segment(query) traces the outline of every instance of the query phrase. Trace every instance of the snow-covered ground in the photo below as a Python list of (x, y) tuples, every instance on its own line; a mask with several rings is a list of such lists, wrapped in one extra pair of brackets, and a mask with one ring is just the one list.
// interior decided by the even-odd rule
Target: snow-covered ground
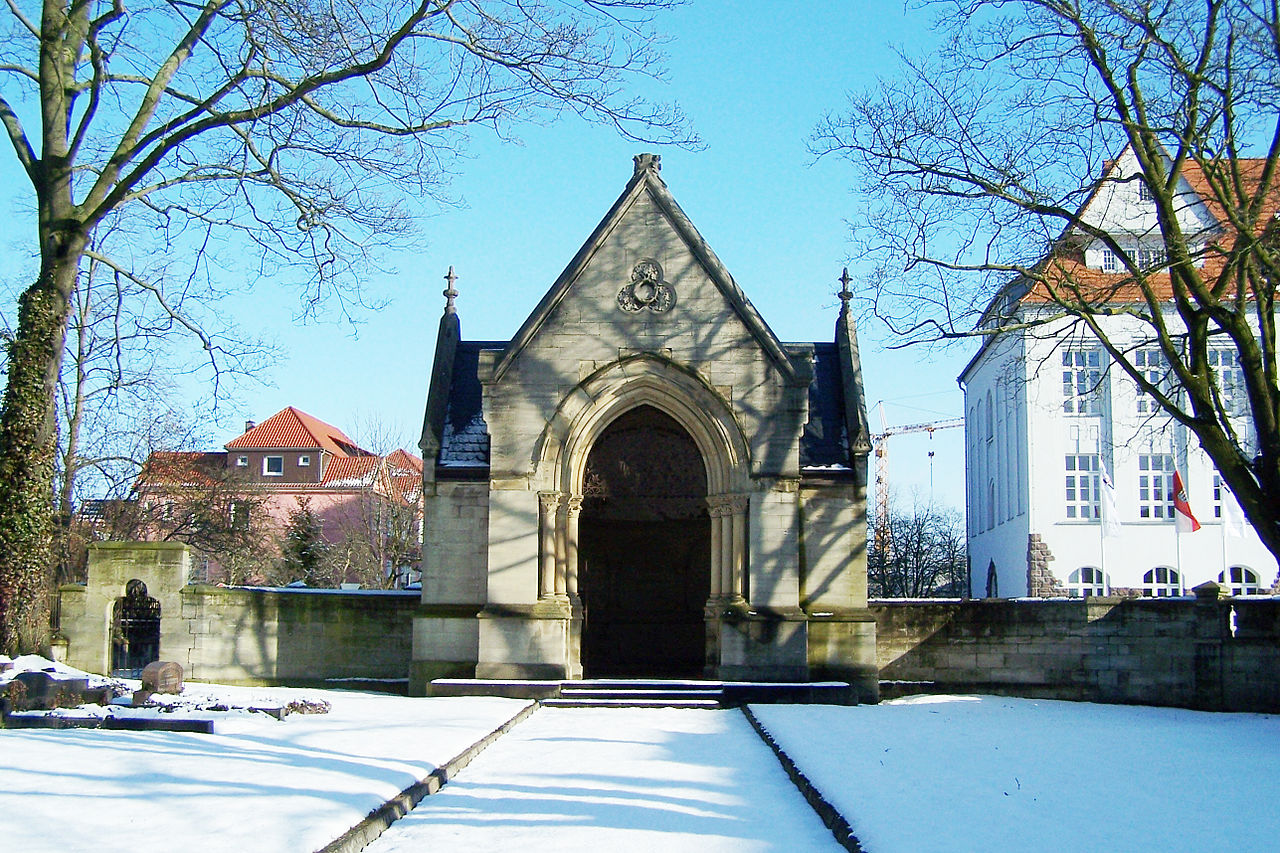
[(242, 688), (189, 684), (182, 695), (198, 705), (209, 699), (242, 706), (278, 707), (296, 699), (323, 700), (332, 705), (328, 714), (286, 716), (282, 722), (260, 713), (176, 712), (181, 715), (216, 719), (214, 734), (91, 730), (0, 730), (0, 849), (27, 853), (85, 851), (131, 847), (243, 853), (316, 850), (334, 840), (376, 808), (516, 715), (527, 702), (495, 698), (418, 699), (336, 691)]
[(564, 851), (662, 851), (749, 853), (753, 851), (840, 851), (838, 845), (787, 778), (774, 756), (738, 710), (543, 708), (501, 738), (438, 793), (429, 797), (366, 849), (367, 853), (401, 853), (429, 850), (553, 852)]
[[(988, 850), (1073, 851), (1162, 850), (1274, 850), (1280, 832), (1280, 717), (986, 697), (910, 697), (878, 706), (753, 706), (753, 710), (820, 791), (847, 817), (869, 853)], [(121, 845), (247, 853), (316, 850), (336, 838), (377, 806), (516, 715), (526, 702), (491, 698), (417, 699), (336, 691), (236, 688), (188, 684), (177, 712), (129, 712), (216, 718), (215, 734), (78, 730), (0, 730), (0, 851), (94, 851)], [(738, 712), (697, 710), (543, 709), (513, 729), (368, 849), (373, 853), (422, 849), (502, 851), (835, 850), (834, 843)], [(211, 712), (208, 706), (278, 707), (297, 699), (330, 703), (329, 714), (288, 716), (281, 722), (258, 712)]]
[(1175, 709), (971, 696), (912, 697), (876, 706), (752, 706), (759, 719), (819, 790), (848, 819), (861, 842), (872, 853), (997, 850), (1058, 851), (1257, 851), (1277, 849), (1280, 827), (1280, 715), (1205, 713)]

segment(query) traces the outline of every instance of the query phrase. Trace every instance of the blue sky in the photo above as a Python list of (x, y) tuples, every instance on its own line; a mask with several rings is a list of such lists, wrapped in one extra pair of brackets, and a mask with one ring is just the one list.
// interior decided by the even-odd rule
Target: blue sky
[[(861, 2), (696, 2), (663, 15), (657, 24), (668, 36), (668, 80), (648, 94), (680, 103), (705, 145), (700, 151), (637, 144), (569, 116), (550, 126), (517, 128), (518, 144), (475, 132), (451, 186), (458, 207), (420, 206), (420, 230), (412, 248), (392, 258), (395, 269), (367, 283), (372, 294), (390, 299), (389, 307), (367, 317), (356, 335), (338, 322), (297, 326), (295, 296), (259, 286), (239, 321), (282, 343), (291, 356), (274, 367), (264, 387), (244, 387), (224, 419), (226, 441), (239, 432), (245, 418), (260, 420), (289, 404), (356, 434), (359, 423), (378, 420), (416, 444), (421, 422), (446, 269), (453, 264), (458, 275), (458, 306), (465, 338), (508, 339), (614, 201), (632, 173), (632, 155), (647, 149), (661, 154), (664, 177), (677, 200), (781, 339), (831, 340), (838, 305), (836, 280), (845, 264), (856, 274), (859, 260), (850, 257), (846, 218), (853, 214), (852, 170), (836, 160), (814, 161), (805, 144), (824, 112), (841, 109), (847, 92), (873, 85), (877, 75), (893, 76), (897, 63), (892, 44), (918, 50), (930, 40), (925, 17), (905, 13), (899, 0)], [(888, 424), (905, 424), (960, 416), (963, 400), (954, 379), (973, 349), (964, 345), (945, 351), (890, 351), (887, 330), (868, 318), (859, 326), (869, 404), (883, 400)], [(935, 435), (894, 438), (891, 443), (893, 488), (905, 494), (917, 489), (957, 508), (963, 508), (963, 443), (960, 429)], [(11, 191), (24, 182), (9, 156), (0, 174)], [(16, 252), (11, 233), (0, 252)], [(21, 217), (12, 193), (6, 205)]]

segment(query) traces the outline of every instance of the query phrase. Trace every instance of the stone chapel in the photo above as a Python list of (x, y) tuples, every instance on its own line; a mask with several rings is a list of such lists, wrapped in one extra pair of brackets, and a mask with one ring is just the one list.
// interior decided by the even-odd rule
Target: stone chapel
[(706, 678), (737, 681), (848, 680), (861, 702), (876, 699), (875, 619), (867, 608), (865, 497), (869, 437), (856, 333), (846, 284), (832, 342), (780, 342), (681, 209), (660, 175), (660, 157), (643, 153), (620, 196), (509, 342), (463, 340), (451, 273), (436, 346), (423, 429), (425, 519), (422, 600), (413, 623), (411, 692), (427, 693), (431, 679), (442, 677), (548, 679), (611, 677)]

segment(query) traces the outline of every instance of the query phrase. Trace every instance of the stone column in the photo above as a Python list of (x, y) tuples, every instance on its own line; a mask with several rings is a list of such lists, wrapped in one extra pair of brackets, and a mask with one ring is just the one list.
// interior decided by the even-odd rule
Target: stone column
[(729, 515), (728, 522), (731, 527), (731, 544), (728, 570), (730, 579), (729, 593), (732, 597), (745, 599), (748, 591), (746, 587), (746, 563), (747, 541), (746, 528), (749, 499), (748, 495), (734, 495), (729, 498), (728, 505)]
[(718, 498), (708, 497), (708, 513), (710, 517), (710, 600), (717, 600), (722, 594), (721, 578), (722, 574), (721, 564), (723, 535), (722, 530), (722, 506)]
[(568, 497), (565, 529), (566, 535), (566, 569), (565, 574), (566, 592), (571, 600), (576, 600), (578, 596), (579, 520), (583, 498), (580, 494)]
[(745, 597), (748, 495), (738, 494), (725, 494), (707, 497), (708, 507), (711, 518), (711, 599), (723, 598), (740, 599)]
[(539, 598), (544, 599), (554, 596), (557, 592), (557, 529), (558, 511), (562, 496), (560, 492), (539, 492), (540, 521), (540, 551)]

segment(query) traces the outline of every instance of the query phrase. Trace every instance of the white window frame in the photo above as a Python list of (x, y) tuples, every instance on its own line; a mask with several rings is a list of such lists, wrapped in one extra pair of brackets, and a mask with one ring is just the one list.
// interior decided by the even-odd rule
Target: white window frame
[(238, 455), (236, 461), (236, 467), (248, 467), (248, 455)]
[(1217, 577), (1218, 584), (1229, 589), (1232, 596), (1260, 594), (1264, 591), (1257, 573), (1245, 566), (1239, 565), (1233, 565), (1228, 568), (1226, 572), (1219, 573)]
[(1102, 408), (1102, 384), (1104, 375), (1101, 349), (1094, 347), (1084, 348), (1067, 348), (1062, 351), (1062, 370), (1063, 410), (1064, 414), (1091, 415), (1100, 413)]
[(1115, 253), (1109, 248), (1104, 248), (1101, 252), (1101, 268), (1103, 272), (1114, 274), (1120, 272), (1120, 267), (1119, 260)]
[(1145, 520), (1171, 521), (1174, 517), (1173, 488), (1173, 479), (1175, 466), (1173, 454), (1163, 453), (1148, 453), (1138, 455), (1139, 476), (1138, 481), (1138, 496), (1139, 518)]
[[(1133, 352), (1132, 361), (1134, 367), (1149, 383), (1166, 392), (1169, 385), (1169, 366), (1162, 352), (1156, 347), (1143, 347)], [(1154, 397), (1137, 387), (1136, 411), (1140, 414), (1152, 414), (1161, 411), (1160, 407)]]
[(1139, 246), (1135, 252), (1135, 257), (1139, 270), (1151, 271), (1167, 267), (1167, 254), (1164, 246)]
[(1239, 417), (1247, 412), (1247, 397), (1243, 369), (1239, 362), (1239, 352), (1230, 348), (1213, 347), (1206, 352), (1210, 369), (1214, 372), (1214, 379), (1222, 399), (1224, 411), (1230, 416)]
[(1183, 595), (1181, 576), (1176, 569), (1166, 566), (1156, 566), (1144, 574), (1142, 585), (1143, 595), (1149, 597), (1173, 597)]
[(1064, 464), (1064, 487), (1065, 517), (1072, 521), (1097, 522), (1101, 516), (1100, 493), (1101, 482), (1100, 478), (1101, 470), (1099, 454), (1066, 454)]
[[(284, 459), (283, 455), (268, 455), (263, 457), (263, 466), (262, 470), (263, 476), (269, 476), (274, 477), (279, 476), (283, 476), (284, 472)], [(278, 460), (279, 466), (279, 471), (273, 471), (270, 470), (272, 460)]]
[(1084, 566), (1075, 570), (1069, 575), (1067, 585), (1069, 597), (1093, 597), (1106, 595), (1109, 584), (1106, 576), (1099, 567)]
[(297, 463), (299, 467), (310, 467), (310, 455), (299, 455)]

